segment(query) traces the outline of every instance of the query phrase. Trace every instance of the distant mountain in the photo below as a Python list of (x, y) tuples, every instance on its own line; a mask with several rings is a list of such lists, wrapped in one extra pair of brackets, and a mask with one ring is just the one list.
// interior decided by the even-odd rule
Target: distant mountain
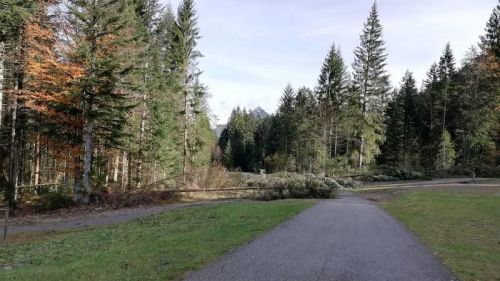
[[(270, 114), (260, 107), (256, 107), (256, 108), (249, 111), (249, 114), (256, 118), (265, 118), (270, 116)], [(218, 139), (219, 139), (222, 133), (227, 126), (227, 124), (220, 124), (215, 127), (214, 131)]]
[(265, 118), (269, 116), (270, 116), (265, 110), (260, 107), (256, 107), (255, 109), (250, 110), (250, 114), (257, 118)]
[(227, 126), (226, 124), (220, 124), (222, 125), (217, 125), (215, 129), (214, 128), (215, 135), (216, 133), (217, 138), (221, 138), (220, 137), (223, 131)]

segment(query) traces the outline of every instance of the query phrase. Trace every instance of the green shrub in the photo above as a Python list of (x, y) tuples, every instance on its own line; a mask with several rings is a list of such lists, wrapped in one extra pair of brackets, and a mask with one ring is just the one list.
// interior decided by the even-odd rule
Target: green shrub
[(271, 200), (291, 198), (334, 198), (338, 197), (338, 193), (341, 185), (333, 179), (324, 177), (318, 177), (312, 174), (304, 174), (306, 175), (291, 173), (276, 173), (278, 174), (267, 175), (267, 177), (248, 181), (247, 186), (267, 188), (256, 192), (252, 198), (260, 200)]
[(66, 194), (62, 192), (49, 192), (41, 195), (37, 201), (37, 206), (40, 211), (46, 211), (59, 209), (71, 207), (72, 201), (71, 197)]

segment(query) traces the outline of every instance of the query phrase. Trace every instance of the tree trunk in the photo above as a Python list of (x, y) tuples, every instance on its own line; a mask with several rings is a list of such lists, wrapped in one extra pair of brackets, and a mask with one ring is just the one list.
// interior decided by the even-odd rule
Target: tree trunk
[(139, 189), (141, 188), (142, 181), (142, 177), (143, 151), (143, 144), (145, 132), (146, 118), (147, 112), (146, 114), (147, 106), (147, 96), (146, 91), (143, 95), (143, 106), (141, 118), (140, 134), (139, 138), (137, 166), (137, 182), (136, 186), (138, 190)]
[(17, 125), (18, 103), (18, 90), (20, 90), (20, 83), (21, 79), (19, 75), (16, 80), (12, 101), (11, 109), (12, 111), (11, 119), (10, 146), (10, 163), (9, 178), (12, 195), (14, 195), (10, 198), (14, 201), (10, 203), (16, 204), (18, 198), (18, 189), (19, 167), (19, 155), (18, 150)]
[[(144, 85), (145, 87), (142, 99), (143, 105), (141, 117), (140, 135), (139, 140), (138, 156), (137, 163), (137, 189), (141, 189), (142, 179), (143, 149), (143, 144), (145, 133), (145, 129), (147, 113), (147, 98), (148, 100), (146, 85), (147, 87), (147, 81), (148, 79), (147, 74), (144, 77)], [(147, 71), (148, 65), (147, 61), (145, 66)]]
[(0, 42), (0, 130), (2, 126), (3, 116), (3, 89), (4, 71), (4, 60), (5, 46), (4, 42)]
[(155, 183), (157, 179), (156, 180), (156, 176), (157, 162), (158, 161), (154, 160), (153, 167), (152, 175), (153, 179), (153, 183)]
[(75, 202), (79, 202), (80, 200), (81, 184), (82, 186), (81, 177), (80, 160), (80, 156), (76, 156), (74, 159), (75, 163), (74, 164), (74, 180), (73, 197), (73, 201)]
[(39, 188), (40, 180), (40, 155), (41, 157), (40, 150), (40, 134), (38, 131), (36, 135), (35, 148), (35, 153), (34, 182), (35, 189), (38, 194), (40, 192)]
[(113, 182), (118, 182), (119, 167), (120, 161), (120, 157), (119, 153), (120, 152), (116, 153), (115, 158), (113, 170)]
[[(443, 116), (443, 120), (442, 131), (442, 135), (441, 139), (443, 137), (446, 131), (446, 119), (447, 105), (447, 101), (446, 92), (445, 95), (444, 105)], [(446, 157), (447, 159), (446, 152), (447, 148), (446, 145), (444, 141), (442, 141), (443, 148), (442, 146), (443, 152), (442, 163), (443, 171), (446, 167)]]
[(124, 149), (122, 159), (122, 173), (121, 184), (122, 190), (125, 190), (127, 183), (127, 153)]
[(335, 131), (334, 148), (334, 157), (337, 157), (338, 145), (338, 126), (336, 123), (335, 127)]
[(364, 146), (365, 138), (364, 140), (364, 135), (362, 132), (360, 139), (360, 146), (358, 158), (358, 163), (360, 170), (363, 166), (363, 160)]
[(67, 155), (68, 158), (65, 158), (64, 161), (64, 176), (63, 180), (64, 186), (64, 193), (67, 194), (68, 188), (68, 176), (69, 178), (68, 164), (69, 155)]
[(132, 160), (132, 156), (130, 150), (127, 154), (127, 184), (126, 186), (127, 190), (131, 190), (132, 184), (132, 164), (131, 166)]
[(188, 140), (188, 94), (186, 89), (185, 88), (184, 97), (184, 118), (183, 123), (184, 121), (183, 128), (183, 184), (186, 184), (187, 164)]
[[(91, 171), (92, 165), (93, 143), (93, 135), (94, 125), (92, 121), (89, 116), (85, 116), (84, 133), (84, 152), (83, 175), (83, 187), (78, 198), (78, 199), (84, 203), (89, 203), (89, 194), (91, 190)], [(89, 108), (88, 112), (91, 110)]]

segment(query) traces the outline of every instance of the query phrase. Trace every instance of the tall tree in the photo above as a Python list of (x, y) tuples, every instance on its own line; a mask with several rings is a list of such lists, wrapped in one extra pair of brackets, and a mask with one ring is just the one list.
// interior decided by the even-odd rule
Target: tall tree
[(454, 102), (457, 106), (453, 110), (453, 131), (457, 148), (457, 163), (463, 172), (470, 171), (476, 169), (481, 173), (481, 168), (491, 164), (495, 149), (494, 134), (495, 136), (495, 123), (498, 119), (495, 115), (495, 108), (498, 103), (498, 83), (490, 78), (487, 69), (482, 68), (484, 56), (478, 54), (475, 49), (471, 49), (464, 60), (463, 67), (457, 72), (457, 93)]
[(178, 75), (175, 73), (174, 33), (176, 27), (175, 16), (169, 5), (161, 14), (154, 33), (154, 43), (152, 50), (149, 54), (152, 58), (152, 63), (151, 68), (153, 71), (151, 82), (154, 89), (151, 92), (151, 97), (148, 102), (151, 114), (150, 122), (151, 138), (150, 148), (152, 160), (158, 167), (154, 170), (162, 173), (164, 178), (176, 178), (182, 173), (182, 152), (182, 139), (179, 134), (180, 130), (178, 119), (179, 106), (183, 103), (178, 94)]
[(374, 3), (371, 9), (370, 14), (364, 26), (360, 39), (360, 44), (354, 52), (355, 58), (352, 66), (353, 70), (353, 82), (358, 118), (358, 134), (359, 140), (358, 163), (358, 167), (362, 168), (365, 164), (370, 163), (379, 152), (379, 145), (382, 143), (384, 134), (383, 121), (383, 111), (388, 98), (388, 94), (390, 89), (389, 77), (386, 73), (386, 61), (387, 55), (383, 39), (382, 26), (380, 22), (376, 3)]
[(494, 96), (495, 111), (496, 119), (496, 124), (493, 129), (496, 130), (495, 138), (496, 148), (496, 165), (500, 165), (500, 89), (500, 15), (500, 1), (494, 9), (486, 26), (486, 34), (482, 36), (480, 45), (482, 52), (482, 56), (479, 65), (480, 69), (485, 72), (483, 78), (486, 78), (489, 82), (491, 89), (490, 93)]
[(338, 152), (339, 130), (341, 118), (343, 114), (343, 107), (347, 102), (347, 94), (349, 83), (349, 78), (346, 66), (341, 55), (340, 49), (336, 49), (335, 44), (332, 44), (331, 48), (323, 64), (318, 82), (318, 86), (316, 91), (322, 119), (325, 144), (330, 158), (337, 156)]
[(481, 46), (483, 50), (487, 50), (491, 53), (498, 58), (500, 58), (500, 2), (493, 10), (491, 15), (488, 21), (485, 29), (486, 33), (485, 35), (481, 37)]
[(194, 95), (193, 91), (196, 87), (195, 83), (200, 73), (197, 67), (197, 59), (202, 56), (200, 52), (196, 50), (197, 42), (200, 38), (199, 29), (197, 25), (197, 21), (195, 5), (193, 0), (183, 0), (178, 10), (174, 41), (174, 47), (172, 51), (175, 52), (175, 66), (178, 77), (179, 84), (183, 99), (183, 108), (182, 112), (183, 118), (182, 122), (183, 140), (183, 156), (182, 167), (183, 181), (185, 184), (189, 166), (189, 132), (188, 132), (190, 120), (192, 113), (191, 103)]
[(419, 112), (417, 112), (418, 94), (416, 87), (416, 83), (411, 72), (406, 71), (401, 83), (401, 87), (394, 99), (390, 101), (386, 110), (386, 141), (381, 148), (382, 152), (380, 159), (382, 163), (394, 166), (402, 166), (408, 169), (413, 168), (418, 164), (418, 155), (420, 151), (420, 141), (421, 119)]
[(125, 122), (126, 114), (130, 107), (127, 101), (127, 97), (119, 90), (120, 84), (119, 77), (123, 77), (129, 68), (124, 65), (124, 60), (120, 60), (120, 49), (129, 37), (123, 32), (127, 23), (126, 13), (130, 12), (129, 7), (124, 0), (106, 0), (102, 1), (82, 0), (71, 0), (69, 4), (69, 21), (74, 29), (72, 40), (76, 47), (73, 58), (77, 63), (85, 66), (85, 76), (78, 80), (76, 93), (81, 101), (81, 109), (84, 122), (83, 133), (84, 154), (83, 159), (83, 188), (74, 192), (74, 201), (88, 202), (92, 184), (91, 173), (93, 161), (94, 143), (96, 139), (109, 146), (116, 143), (122, 133), (123, 126)]

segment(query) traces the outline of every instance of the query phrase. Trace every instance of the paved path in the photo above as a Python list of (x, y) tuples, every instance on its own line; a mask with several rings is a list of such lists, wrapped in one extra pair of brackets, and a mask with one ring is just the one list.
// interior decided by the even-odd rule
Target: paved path
[(326, 200), (321, 202), (270, 232), (239, 248), (199, 271), (191, 274), (187, 277), (187, 281), (204, 280), (210, 281), (225, 280), (258, 281), (263, 280), (312, 281), (316, 280), (341, 281), (355, 280), (360, 281), (396, 280), (409, 281), (435, 281), (456, 280), (449, 271), (424, 245), (417, 237), (386, 213), (366, 200), (356, 195), (344, 193), (340, 200)]
[[(232, 201), (203, 201), (191, 203), (178, 203), (160, 206), (140, 207), (134, 208), (105, 211), (101, 213), (91, 214), (83, 217), (73, 216), (59, 220), (55, 220), (47, 222), (21, 225), (14, 225), (8, 227), (8, 234), (26, 233), (43, 232), (58, 231), (72, 229), (85, 228), (109, 225), (127, 222), (176, 209), (198, 206), (203, 205), (221, 204), (235, 201)], [(0, 229), (3, 230), (1, 225)]]

